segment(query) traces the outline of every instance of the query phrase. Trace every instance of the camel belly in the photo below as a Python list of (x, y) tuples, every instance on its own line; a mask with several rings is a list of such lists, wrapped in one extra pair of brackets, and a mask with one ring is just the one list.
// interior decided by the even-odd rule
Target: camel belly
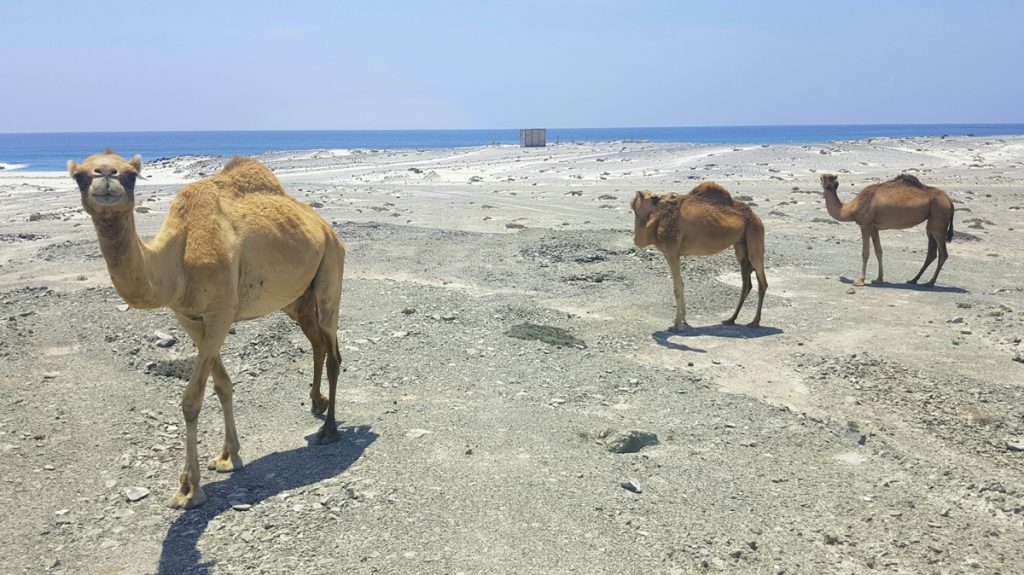
[(283, 246), (279, 243), (271, 246), (269, 242), (263, 245), (256, 241), (256, 246), (249, 252), (253, 255), (240, 261), (238, 279), (238, 309), (236, 319), (250, 319), (268, 314), (281, 309), (303, 295), (310, 285), (319, 267), (322, 256), (322, 250), (320, 246), (298, 243)]

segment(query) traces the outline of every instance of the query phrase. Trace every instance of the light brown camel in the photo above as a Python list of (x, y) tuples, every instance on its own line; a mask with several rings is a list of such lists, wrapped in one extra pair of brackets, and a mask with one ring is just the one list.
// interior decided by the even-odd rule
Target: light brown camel
[(873, 243), (878, 265), (878, 276), (872, 283), (883, 283), (882, 251), (878, 230), (910, 228), (926, 220), (926, 232), (928, 239), (928, 251), (922, 269), (906, 283), (915, 284), (938, 253), (938, 262), (934, 274), (927, 285), (933, 286), (947, 257), (946, 243), (953, 239), (953, 204), (947, 194), (942, 190), (922, 184), (915, 176), (902, 174), (892, 180), (867, 186), (853, 199), (844, 205), (837, 196), (838, 178), (832, 174), (823, 174), (820, 179), (824, 192), (827, 211), (831, 217), (841, 222), (854, 221), (860, 226), (862, 239), (862, 272), (854, 282), (855, 287), (864, 285), (869, 254), (869, 240)]
[[(182, 408), (186, 425), (186, 458), (179, 489), (169, 502), (173, 508), (192, 508), (204, 502), (197, 451), (197, 424), (207, 379), (211, 375), (224, 415), (225, 439), (221, 453), (207, 464), (209, 469), (227, 473), (242, 467), (232, 405), (233, 386), (219, 354), (232, 322), (259, 317), (281, 309), (300, 325), (313, 349), (314, 373), (310, 395), (314, 413), (327, 413), (317, 436), (317, 443), (333, 442), (338, 436), (335, 414), (336, 387), (340, 364), (337, 334), (345, 248), (331, 227), (309, 207), (288, 196), (272, 172), (256, 160), (237, 157), (228, 162), (218, 175), (186, 185), (177, 195), (159, 232), (151, 242), (145, 244), (137, 235), (134, 222), (135, 184), (143, 165), (138, 155), (128, 161), (109, 150), (86, 159), (81, 165), (69, 160), (68, 167), (80, 190), (83, 207), (92, 218), (112, 282), (124, 301), (136, 308), (170, 307), (199, 352), (183, 395)], [(329, 383), (329, 398), (320, 394), (320, 382), (325, 356)]]
[(750, 272), (756, 272), (759, 287), (757, 312), (749, 327), (759, 326), (763, 301), (767, 287), (764, 269), (764, 226), (759, 217), (745, 204), (732, 198), (726, 190), (714, 182), (703, 182), (686, 195), (672, 194), (656, 194), (645, 191), (637, 192), (631, 206), (635, 216), (634, 244), (639, 247), (654, 245), (665, 257), (671, 270), (676, 304), (676, 312), (673, 329), (688, 325), (685, 319), (684, 285), (680, 269), (680, 257), (684, 255), (711, 255), (733, 246), (741, 267), (742, 289), (739, 301), (732, 316), (722, 322), (729, 325), (734, 323), (744, 302), (752, 287)]

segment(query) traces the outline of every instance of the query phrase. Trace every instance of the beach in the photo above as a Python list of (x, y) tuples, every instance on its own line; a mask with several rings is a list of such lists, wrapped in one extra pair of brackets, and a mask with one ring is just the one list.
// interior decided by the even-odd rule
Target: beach
[[(236, 324), (221, 353), (235, 387), (235, 413), (246, 467), (228, 476), (204, 471), (205, 506), (185, 512), (167, 509), (185, 453), (180, 397), (195, 350), (169, 310), (128, 310), (111, 285), (90, 219), (67, 172), (0, 171), (0, 390), (0, 463), (3, 473), (0, 573), (140, 573), (1013, 573), (1024, 569), (1024, 268), (1024, 137), (957, 136), (795, 144), (725, 145), (623, 142), (433, 149), (324, 150), (260, 154), (288, 191), (330, 221), (347, 248), (340, 335), (343, 368), (337, 397), (341, 442), (307, 447), (320, 422), (309, 414), (310, 348), (301, 331), (283, 313)], [(683, 193), (710, 179), (753, 207), (765, 224), (768, 289), (760, 329), (741, 326), (753, 317), (757, 292), (748, 299), (734, 327), (719, 324), (735, 306), (742, 282), (733, 251), (682, 259), (689, 330), (670, 332), (675, 307), (668, 267), (657, 250), (635, 248), (630, 201), (638, 190)], [(906, 173), (947, 192), (955, 204), (954, 237), (936, 287), (906, 285), (925, 259), (925, 227), (881, 231), (886, 283), (854, 288), (862, 248), (857, 224), (836, 222), (826, 213), (819, 177), (837, 173), (843, 202), (867, 185)], [(180, 186), (219, 171), (226, 158), (182, 157), (145, 162), (136, 193), (138, 234), (152, 238)], [(210, 384), (199, 425), (200, 461), (213, 455), (224, 436), (220, 408)], [(634, 429), (658, 438), (635, 453), (612, 453), (613, 438)]]

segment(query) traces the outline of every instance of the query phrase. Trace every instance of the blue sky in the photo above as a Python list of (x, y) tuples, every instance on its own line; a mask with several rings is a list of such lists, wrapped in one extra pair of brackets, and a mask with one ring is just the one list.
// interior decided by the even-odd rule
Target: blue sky
[(393, 129), (674, 126), (869, 123), (1024, 123), (1024, 1), (697, 2), (644, 0), (449, 1), (133, 2), (0, 2), (0, 132), (270, 129)]

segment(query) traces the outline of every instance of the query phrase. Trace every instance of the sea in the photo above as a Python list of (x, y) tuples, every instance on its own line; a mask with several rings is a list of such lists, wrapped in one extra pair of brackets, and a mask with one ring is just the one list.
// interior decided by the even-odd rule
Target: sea
[[(145, 161), (181, 156), (218, 156), (253, 155), (266, 152), (323, 149), (417, 149), (452, 148), (519, 144), (519, 129), (474, 129), (466, 130), (274, 131), (178, 131), (132, 132), (18, 133), (0, 133), (0, 169), (35, 171), (64, 170), (68, 159), (80, 160), (107, 147), (126, 155), (141, 154)], [(924, 124), (892, 125), (873, 125), (720, 126), (714, 127), (558, 128), (549, 128), (546, 135), (548, 144), (583, 142), (628, 142), (734, 144), (804, 143), (858, 140), (870, 138), (942, 136), (997, 136), (1024, 135), (1024, 124)]]

